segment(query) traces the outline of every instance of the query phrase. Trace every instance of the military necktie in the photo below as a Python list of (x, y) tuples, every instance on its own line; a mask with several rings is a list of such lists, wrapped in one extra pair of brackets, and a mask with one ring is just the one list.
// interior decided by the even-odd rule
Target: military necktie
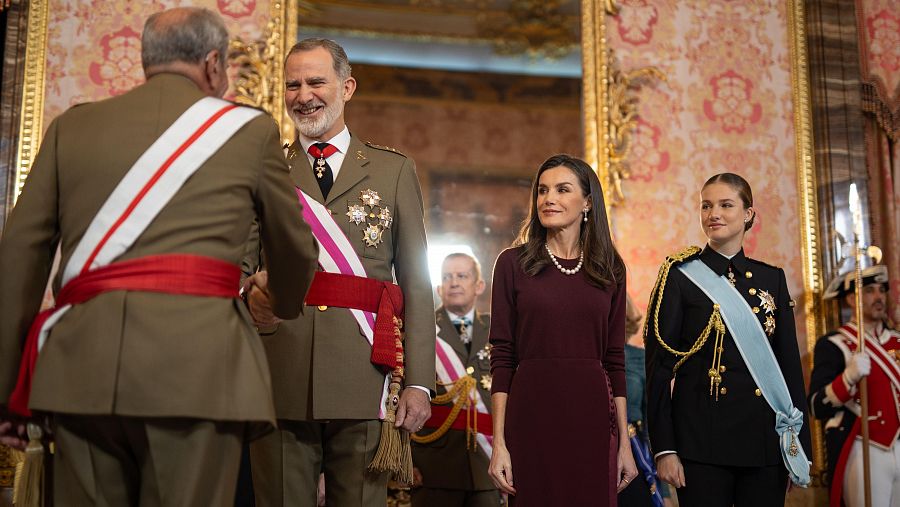
[(333, 172), (326, 160), (329, 157), (338, 151), (336, 147), (327, 143), (315, 143), (309, 147), (308, 152), (315, 160), (313, 170), (323, 196), (326, 200), (334, 181)]
[(459, 334), (461, 341), (465, 344), (467, 351), (471, 352), (470, 351), (471, 347), (471, 320), (465, 317), (461, 318), (455, 319), (454, 318), (453, 323)]

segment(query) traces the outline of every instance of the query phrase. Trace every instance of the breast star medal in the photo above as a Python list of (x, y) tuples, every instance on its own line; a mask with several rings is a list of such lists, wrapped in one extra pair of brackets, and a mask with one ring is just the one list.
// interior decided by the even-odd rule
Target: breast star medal
[(477, 352), (477, 355), (480, 361), (481, 360), (490, 359), (491, 355), (491, 353), (492, 345), (488, 343), (485, 347)]
[(488, 374), (483, 374), (481, 377), (480, 382), (482, 386), (484, 389), (489, 391), (491, 390), (492, 382), (492, 375)]
[(776, 325), (774, 317), (774, 311), (777, 309), (774, 298), (768, 291), (758, 289), (757, 294), (760, 300), (760, 305), (763, 309), (766, 316), (764, 323), (764, 329), (768, 337), (774, 334)]
[(386, 206), (380, 206), (381, 197), (375, 190), (367, 189), (360, 193), (359, 199), (363, 204), (349, 204), (346, 215), (351, 223), (366, 226), (363, 232), (363, 240), (367, 247), (376, 247), (383, 242), (384, 231), (391, 228), (393, 218), (390, 209)]

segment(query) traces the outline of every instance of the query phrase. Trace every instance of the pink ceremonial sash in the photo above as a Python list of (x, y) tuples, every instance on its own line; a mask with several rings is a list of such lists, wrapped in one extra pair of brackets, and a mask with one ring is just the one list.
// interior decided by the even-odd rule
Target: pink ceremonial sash
[[(327, 208), (297, 187), (296, 192), (303, 209), (303, 218), (310, 226), (313, 234), (319, 246), (318, 263), (324, 272), (363, 277), (368, 277), (360, 259), (349, 240), (335, 221)], [(352, 308), (347, 308), (359, 325), (360, 331), (370, 345), (374, 343), (375, 325), (375, 313)], [(385, 406), (391, 376), (389, 372), (385, 377), (378, 412), (379, 419), (383, 419), (385, 415)]]

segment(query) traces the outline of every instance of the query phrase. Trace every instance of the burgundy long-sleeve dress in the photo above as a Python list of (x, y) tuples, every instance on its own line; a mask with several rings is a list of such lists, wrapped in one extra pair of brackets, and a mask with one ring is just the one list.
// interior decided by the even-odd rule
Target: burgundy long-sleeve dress
[[(503, 251), (496, 261), (492, 293), (491, 350), (492, 393), (508, 393), (505, 427), (506, 444), (511, 456), (513, 481), (517, 494), (510, 497), (511, 505), (521, 507), (562, 505), (583, 506), (616, 506), (617, 426), (613, 396), (625, 396), (624, 356), (626, 291), (624, 283), (603, 290), (590, 284), (584, 272), (566, 276), (551, 263), (535, 276), (526, 275), (519, 263), (520, 247)], [(578, 260), (557, 259), (564, 268), (574, 268)]]

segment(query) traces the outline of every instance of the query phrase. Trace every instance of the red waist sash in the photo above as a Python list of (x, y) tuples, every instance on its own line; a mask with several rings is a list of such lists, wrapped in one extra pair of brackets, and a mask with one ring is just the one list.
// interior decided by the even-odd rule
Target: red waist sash
[[(431, 417), (424, 423), (424, 427), (433, 429), (440, 428), (450, 416), (452, 411), (451, 407), (440, 405), (433, 405), (431, 408)], [(493, 436), (492, 418), (490, 414), (476, 412), (478, 433), (488, 436)], [(465, 417), (460, 417), (461, 410), (451, 425), (449, 429), (467, 431), (467, 421)]]
[(359, 310), (376, 314), (372, 351), (370, 360), (373, 364), (383, 367), (386, 372), (403, 366), (403, 347), (399, 334), (404, 313), (404, 303), (402, 291), (396, 284), (365, 277), (317, 271), (305, 300), (306, 304), (312, 306), (332, 306)]
[(38, 339), (45, 322), (63, 306), (83, 303), (103, 293), (122, 290), (208, 297), (239, 298), (240, 267), (221, 260), (203, 256), (186, 254), (165, 254), (112, 263), (73, 278), (62, 288), (57, 296), (55, 306), (38, 314), (31, 325), (25, 342), (16, 386), (9, 400), (9, 408), (12, 412), (25, 416), (31, 415), (28, 405), (33, 375), (38, 355)]

